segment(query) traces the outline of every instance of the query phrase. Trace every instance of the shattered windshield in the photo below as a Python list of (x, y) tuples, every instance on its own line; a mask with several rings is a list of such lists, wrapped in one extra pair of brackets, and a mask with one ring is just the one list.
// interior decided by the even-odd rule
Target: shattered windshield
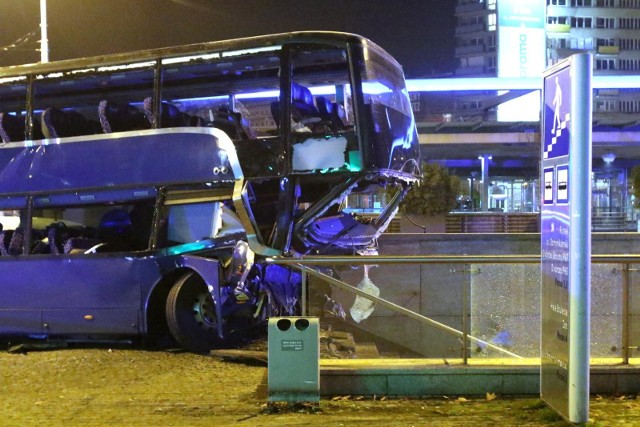
[(365, 50), (365, 66), (363, 72), (363, 92), (366, 104), (380, 104), (397, 111), (408, 116), (412, 116), (411, 103), (409, 97), (408, 91), (406, 90), (404, 78), (401, 70), (392, 63), (382, 58), (375, 52), (371, 50)]
[(368, 142), (375, 157), (372, 162), (379, 168), (396, 171), (410, 172), (415, 174), (419, 168), (419, 150), (417, 132), (411, 106), (409, 94), (406, 88), (402, 69), (389, 57), (370, 48), (364, 50), (364, 66), (362, 70), (362, 89), (365, 107), (365, 114), (371, 122)]

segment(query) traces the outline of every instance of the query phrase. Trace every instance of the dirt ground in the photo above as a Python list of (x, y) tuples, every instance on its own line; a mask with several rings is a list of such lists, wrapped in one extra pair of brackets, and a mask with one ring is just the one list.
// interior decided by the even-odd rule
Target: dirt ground
[[(216, 358), (177, 351), (150, 351), (127, 348), (74, 348), (18, 353), (0, 352), (0, 426), (69, 426), (73, 425), (92, 426), (325, 426), (560, 426), (568, 425), (536, 398), (503, 398), (499, 396), (483, 398), (445, 397), (434, 399), (395, 399), (388, 397), (365, 398), (357, 396), (339, 396), (323, 398), (318, 406), (280, 407), (266, 404), (266, 367), (223, 361)], [(591, 401), (591, 422), (587, 425), (600, 426), (640, 425), (640, 399), (635, 396), (594, 396)]]

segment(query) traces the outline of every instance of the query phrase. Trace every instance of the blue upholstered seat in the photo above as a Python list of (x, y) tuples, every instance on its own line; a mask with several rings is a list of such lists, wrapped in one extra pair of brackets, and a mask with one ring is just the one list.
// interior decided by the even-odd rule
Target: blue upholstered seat
[(12, 235), (9, 243), (8, 252), (11, 255), (20, 255), (23, 253), (24, 241), (24, 229), (21, 227), (17, 227), (14, 231)]
[(95, 134), (101, 132), (100, 125), (96, 122), (91, 120), (87, 120), (83, 115), (73, 110), (63, 110), (49, 107), (42, 112), (42, 132), (46, 138), (56, 138)]
[(333, 131), (340, 130), (345, 128), (345, 112), (344, 108), (341, 104), (334, 102), (323, 96), (317, 96), (316, 101), (317, 108), (321, 119), (326, 123), (327, 122)]
[(124, 131), (150, 129), (150, 123), (147, 119), (144, 113), (140, 112), (137, 108), (129, 104), (118, 104), (103, 99), (99, 104), (98, 113), (101, 126), (104, 133), (120, 132)]
[[(291, 87), (291, 103), (292, 109), (291, 113), (293, 121), (297, 123), (307, 124), (314, 121), (320, 120), (320, 116), (313, 99), (310, 89), (295, 82), (292, 82)], [(271, 112), (277, 126), (280, 127), (280, 110), (281, 106), (280, 101), (275, 101), (271, 103)]]

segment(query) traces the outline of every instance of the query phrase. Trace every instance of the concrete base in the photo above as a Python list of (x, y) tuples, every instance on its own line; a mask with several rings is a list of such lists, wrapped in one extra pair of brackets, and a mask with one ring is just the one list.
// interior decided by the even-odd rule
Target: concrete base
[[(503, 396), (508, 395), (540, 395), (540, 374), (538, 365), (498, 366), (478, 366), (428, 363), (423, 360), (385, 360), (375, 359), (343, 360), (328, 360), (322, 359), (320, 367), (320, 392), (322, 396), (341, 395), (411, 397), (434, 396), (485, 396), (488, 392)], [(590, 381), (591, 394), (628, 394), (640, 392), (640, 367), (636, 365), (619, 365), (617, 366), (592, 366)]]

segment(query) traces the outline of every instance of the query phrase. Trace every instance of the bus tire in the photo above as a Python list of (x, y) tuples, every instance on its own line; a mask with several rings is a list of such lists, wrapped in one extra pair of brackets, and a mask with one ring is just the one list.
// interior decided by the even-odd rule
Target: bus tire
[(184, 349), (197, 353), (206, 353), (221, 343), (218, 337), (216, 309), (213, 299), (203, 279), (197, 274), (191, 272), (184, 275), (177, 280), (169, 292), (166, 302), (166, 316), (169, 329), (173, 336)]

